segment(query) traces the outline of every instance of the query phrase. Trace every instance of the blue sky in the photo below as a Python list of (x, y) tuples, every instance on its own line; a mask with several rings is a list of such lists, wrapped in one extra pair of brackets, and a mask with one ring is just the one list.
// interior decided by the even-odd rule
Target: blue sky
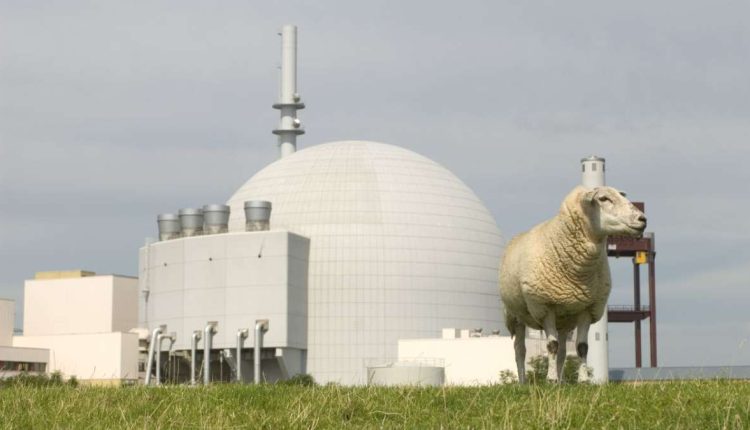
[[(245, 180), (276, 157), (274, 129), (278, 113), (269, 107), (276, 100), (279, 53), (278, 28), (287, 22), (300, 26), (300, 92), (308, 107), (299, 114), (308, 133), (299, 140), (300, 147), (341, 139), (373, 140), (404, 146), (444, 164), (471, 187), (489, 207), (506, 239), (553, 215), (566, 192), (580, 181), (579, 158), (593, 154), (607, 157), (608, 184), (626, 190), (632, 199), (646, 201), (650, 230), (656, 232), (660, 361), (666, 365), (750, 364), (750, 320), (746, 309), (750, 299), (750, 192), (750, 141), (750, 6), (746, 1), (708, 2), (508, 2), (232, 2), (0, 2), (0, 296), (21, 299), (23, 280), (42, 270), (84, 268), (103, 273), (137, 273), (137, 249), (146, 237), (155, 235), (155, 214), (201, 203), (225, 201)], [(632, 325), (610, 325), (612, 366), (633, 365)], [(614, 286), (610, 304), (631, 303), (629, 261), (613, 262)]]

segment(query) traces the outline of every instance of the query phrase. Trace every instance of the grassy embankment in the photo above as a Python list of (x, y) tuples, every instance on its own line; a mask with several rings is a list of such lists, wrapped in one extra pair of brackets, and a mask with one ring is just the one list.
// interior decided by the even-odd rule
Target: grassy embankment
[(0, 427), (31, 429), (64, 428), (331, 428), (500, 428), (504, 429), (605, 428), (650, 428), (667, 429), (750, 428), (750, 384), (746, 382), (716, 381), (596, 386), (577, 385), (549, 386), (523, 386), (513, 385), (478, 388), (392, 388), (320, 386), (309, 387), (276, 385), (247, 386), (217, 385), (206, 388), (174, 387), (153, 388), (135, 387), (111, 388), (57, 386), (48, 387), (16, 386), (0, 388)]

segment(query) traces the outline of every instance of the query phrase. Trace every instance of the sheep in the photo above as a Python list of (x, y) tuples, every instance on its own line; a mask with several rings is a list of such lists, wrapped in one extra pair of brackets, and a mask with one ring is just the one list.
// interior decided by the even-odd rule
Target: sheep
[(506, 247), (500, 270), (500, 295), (505, 307), (505, 323), (514, 340), (519, 383), (525, 383), (525, 341), (526, 327), (545, 331), (548, 339), (547, 347), (549, 363), (547, 379), (554, 381), (561, 380), (563, 366), (566, 355), (566, 341), (572, 329), (577, 329), (576, 343), (577, 355), (583, 360), (578, 379), (587, 380), (586, 358), (588, 350), (587, 338), (590, 325), (600, 319), (605, 311), (611, 285), (606, 243), (608, 235), (641, 237), (646, 227), (646, 216), (618, 191), (610, 187), (584, 188), (579, 186), (572, 190), (563, 201), (558, 215), (513, 238)]

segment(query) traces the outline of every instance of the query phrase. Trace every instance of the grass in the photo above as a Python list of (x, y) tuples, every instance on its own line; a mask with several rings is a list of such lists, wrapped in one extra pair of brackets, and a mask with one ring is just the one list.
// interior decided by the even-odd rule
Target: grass
[(266, 428), (431, 428), (566, 429), (570, 428), (739, 429), (750, 428), (750, 382), (717, 380), (629, 385), (590, 386), (586, 385), (495, 386), (478, 388), (455, 387), (443, 388), (405, 388), (269, 385), (252, 386), (220, 385), (193, 388), (182, 386), (145, 388), (141, 386), (116, 388), (91, 387), (15, 385), (0, 388), (0, 427), (26, 429), (72, 428)]

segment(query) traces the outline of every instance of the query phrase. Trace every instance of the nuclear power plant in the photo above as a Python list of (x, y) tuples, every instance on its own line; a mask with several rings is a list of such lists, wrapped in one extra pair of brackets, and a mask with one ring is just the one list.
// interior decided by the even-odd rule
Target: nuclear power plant
[[(309, 373), (318, 383), (365, 384), (483, 384), (499, 382), (501, 371), (515, 372), (513, 343), (505, 328), (498, 286), (498, 269), (504, 241), (492, 215), (475, 193), (450, 171), (426, 157), (402, 147), (370, 141), (337, 141), (297, 149), (297, 137), (305, 133), (297, 112), (306, 107), (297, 89), (297, 28), (285, 25), (281, 32), (281, 82), (279, 99), (272, 107), (280, 111), (280, 124), (271, 132), (278, 136), (278, 159), (250, 177), (232, 196), (216, 196), (216, 202), (201, 202), (154, 216), (159, 240), (149, 240), (132, 255), (138, 258), (138, 277), (102, 276), (83, 271), (40, 273), (25, 285), (23, 334), (13, 334), (13, 302), (0, 302), (0, 371), (58, 372), (94, 383), (199, 384), (219, 381), (274, 382)], [(593, 328), (592, 355), (602, 379), (607, 380), (606, 320), (603, 327)], [(594, 186), (604, 184), (604, 159), (583, 159), (583, 185)], [(526, 345), (532, 355), (545, 353), (541, 333), (530, 333)]]

